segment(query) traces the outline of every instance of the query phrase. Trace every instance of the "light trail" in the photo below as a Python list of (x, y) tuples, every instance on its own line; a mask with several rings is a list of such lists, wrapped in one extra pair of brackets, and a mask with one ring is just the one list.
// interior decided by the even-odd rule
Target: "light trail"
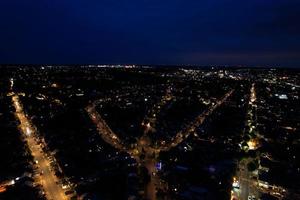
[(23, 107), (21, 103), (18, 95), (12, 92), (12, 102), (15, 109), (15, 116), (20, 122), (19, 128), (23, 134), (23, 138), (27, 143), (38, 169), (38, 173), (36, 173), (34, 178), (37, 183), (41, 184), (45, 192), (46, 198), (49, 200), (68, 200), (69, 198), (65, 195), (64, 190), (60, 187), (58, 183), (59, 181), (57, 177), (56, 178), (55, 173), (50, 167), (50, 162), (47, 158), (46, 154), (44, 153), (42, 148), (37, 141), (39, 141), (35, 137), (37, 130), (35, 126), (33, 125), (31, 121), (24, 112)]

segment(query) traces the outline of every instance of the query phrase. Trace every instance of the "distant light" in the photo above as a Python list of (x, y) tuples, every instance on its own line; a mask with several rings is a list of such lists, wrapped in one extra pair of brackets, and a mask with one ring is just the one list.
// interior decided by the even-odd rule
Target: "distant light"
[(283, 100), (287, 100), (288, 98), (286, 94), (282, 94), (278, 96), (278, 98)]
[(214, 173), (216, 170), (217, 169), (213, 166), (209, 166), (208, 170), (210, 171), (208, 172)]
[(12, 89), (14, 85), (14, 79), (12, 78), (10, 79), (11, 87)]
[(160, 162), (159, 161), (156, 165), (156, 169), (160, 171), (162, 168), (162, 163)]
[(258, 144), (259, 145), (257, 140), (253, 139), (252, 139), (248, 141), (247, 144), (250, 150), (254, 150), (258, 148)]
[(26, 133), (29, 137), (30, 136), (32, 132), (30, 128), (28, 126), (26, 129)]
[(232, 186), (234, 188), (239, 188), (240, 187), (239, 182), (236, 178), (237, 177), (233, 177), (233, 181)]
[(13, 179), (11, 182), (11, 185), (14, 185), (15, 183), (15, 181)]
[(150, 126), (150, 123), (148, 123), (146, 124), (147, 128), (150, 128), (151, 124)]
[(50, 87), (54, 88), (58, 88), (59, 87), (57, 83), (54, 83), (50, 85), (52, 86)]

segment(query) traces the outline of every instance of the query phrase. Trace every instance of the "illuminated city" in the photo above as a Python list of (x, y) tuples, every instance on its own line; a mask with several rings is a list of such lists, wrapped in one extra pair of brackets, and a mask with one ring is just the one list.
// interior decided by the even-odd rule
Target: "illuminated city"
[(222, 0), (102, 0), (98, 1), (50, 0), (0, 0), (0, 200), (300, 200), (300, 0), (258, 0), (244, 1)]
[(44, 200), (99, 199), (145, 199), (149, 200), (170, 199), (230, 199), (234, 200), (275, 199), (300, 199), (300, 171), (299, 154), (300, 140), (299, 71), (290, 69), (258, 69), (213, 67), (207, 68), (189, 68), (185, 67), (159, 68), (148, 66), (117, 67), (113, 66), (84, 66), (73, 68), (65, 66), (45, 66), (37, 67), (24, 66), (1, 68), (1, 109), (0, 113), (2, 161), (0, 178), (0, 199), (39, 199)]

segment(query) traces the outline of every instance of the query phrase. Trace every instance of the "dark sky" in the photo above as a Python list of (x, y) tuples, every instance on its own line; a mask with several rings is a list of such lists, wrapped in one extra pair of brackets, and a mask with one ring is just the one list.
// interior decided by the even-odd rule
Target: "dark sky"
[(94, 63), (101, 64), (182, 64), (215, 65), (283, 66), (292, 67), (300, 67), (300, 0), (18, 0), (0, 0), (0, 64), (90, 64)]

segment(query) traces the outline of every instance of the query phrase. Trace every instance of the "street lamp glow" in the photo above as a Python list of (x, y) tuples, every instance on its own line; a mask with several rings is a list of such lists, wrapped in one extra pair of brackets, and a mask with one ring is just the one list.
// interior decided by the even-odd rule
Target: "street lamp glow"
[(29, 136), (31, 135), (32, 131), (30, 128), (31, 127), (26, 127), (26, 135)]

